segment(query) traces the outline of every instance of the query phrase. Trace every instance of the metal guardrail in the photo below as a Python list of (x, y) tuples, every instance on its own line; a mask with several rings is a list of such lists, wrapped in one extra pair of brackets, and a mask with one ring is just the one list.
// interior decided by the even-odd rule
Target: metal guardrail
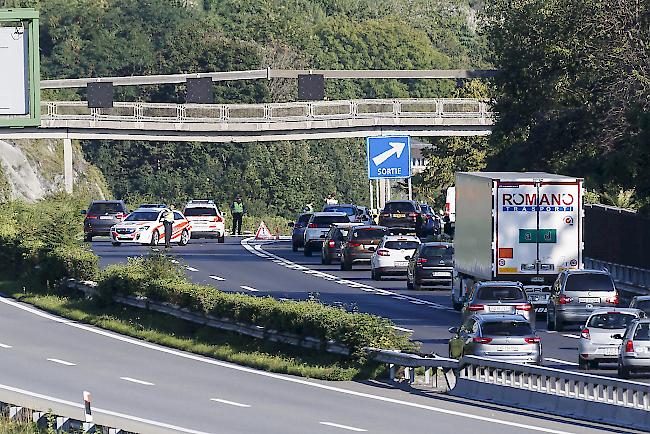
[(42, 120), (126, 121), (135, 122), (210, 123), (245, 123), (250, 122), (263, 123), (321, 120), (336, 120), (386, 118), (418, 119), (435, 118), (452, 118), (493, 120), (487, 102), (475, 99), (372, 99), (370, 100), (351, 100), (250, 104), (180, 104), (160, 103), (116, 102), (112, 108), (88, 108), (86, 101), (46, 101), (41, 103)]
[(585, 268), (598, 269), (607, 269), (615, 281), (627, 285), (634, 286), (639, 288), (639, 293), (650, 294), (650, 270), (613, 263), (589, 258), (584, 258)]
[(419, 367), (425, 369), (425, 376), (432, 368), (443, 369), (452, 395), (534, 409), (553, 414), (561, 414), (579, 419), (590, 420), (630, 427), (647, 429), (650, 425), (650, 385), (636, 382), (581, 373), (552, 368), (504, 362), (472, 356), (466, 356), (459, 360), (443, 358), (424, 357), (392, 351), (368, 349), (369, 353), (378, 361), (389, 365), (392, 380), (398, 367), (404, 367), (404, 379), (412, 383), (416, 383), (415, 368)]

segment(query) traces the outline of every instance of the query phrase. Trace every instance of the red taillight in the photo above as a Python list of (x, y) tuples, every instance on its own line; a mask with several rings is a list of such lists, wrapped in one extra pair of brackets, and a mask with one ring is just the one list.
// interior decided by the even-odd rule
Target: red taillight
[(542, 342), (541, 341), (539, 337), (534, 337), (530, 338), (524, 338), (525, 342), (529, 344), (538, 343)]
[(567, 304), (572, 302), (573, 300), (573, 298), (565, 296), (564, 294), (560, 296), (559, 300), (558, 300), (560, 304)]
[(450, 213), (450, 204), (448, 201), (445, 205), (445, 212), (448, 216)]
[(86, 216), (87, 219), (97, 219), (98, 217), (99, 216), (88, 214)]
[(615, 296), (606, 298), (606, 302), (610, 304), (618, 305), (619, 301), (619, 297), (617, 293)]
[(317, 225), (314, 223), (310, 223), (308, 226), (308, 228), (317, 228)]
[(335, 241), (331, 240), (328, 243), (328, 247), (333, 248), (335, 247)]
[(416, 260), (417, 264), (421, 264), (429, 262), (427, 258), (420, 258)]
[(588, 328), (586, 328), (581, 331), (581, 338), (590, 340), (590, 332)]
[(484, 305), (480, 304), (473, 304), (468, 306), (468, 310), (471, 311), (479, 311), (484, 310)]
[(217, 216), (213, 218), (213, 222), (222, 222), (222, 218), (219, 216)]
[(390, 254), (389, 250), (385, 249), (381, 249), (377, 250), (377, 255), (382, 256), (389, 256)]
[(122, 220), (122, 219), (126, 217), (126, 214), (122, 213), (117, 213), (115, 217), (118, 219)]
[(625, 350), (625, 352), (630, 353), (630, 352), (634, 352), (634, 345), (632, 340), (628, 340), (626, 343)]
[(491, 338), (479, 337), (474, 337), (473, 340), (473, 342), (477, 343), (486, 344), (492, 342), (493, 339)]
[(516, 310), (527, 311), (531, 311), (532, 309), (532, 305), (530, 304), (520, 304), (522, 305), (517, 305), (515, 306)]
[(361, 243), (355, 242), (349, 242), (348, 245), (350, 247), (360, 247), (361, 245)]
[(382, 213), (381, 212), (380, 217), (384, 217), (385, 218), (390, 216), (390, 214), (386, 213)]

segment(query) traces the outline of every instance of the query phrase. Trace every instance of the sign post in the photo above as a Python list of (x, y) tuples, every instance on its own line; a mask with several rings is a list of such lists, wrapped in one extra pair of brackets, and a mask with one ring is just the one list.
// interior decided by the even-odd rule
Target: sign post
[(390, 179), (408, 179), (409, 191), (409, 199), (412, 199), (411, 180), (411, 167), (410, 136), (380, 136), (366, 138), (367, 150), (368, 178), (379, 180), (379, 199), (377, 203), (378, 210), (382, 208), (387, 200), (390, 200)]

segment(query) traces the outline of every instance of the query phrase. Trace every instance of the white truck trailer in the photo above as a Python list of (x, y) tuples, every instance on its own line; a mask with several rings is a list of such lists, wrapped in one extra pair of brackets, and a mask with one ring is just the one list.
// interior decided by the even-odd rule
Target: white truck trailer
[(583, 179), (538, 172), (458, 172), (456, 176), (456, 203), (454, 284), (451, 297), (454, 308), (460, 310), (464, 297), (476, 281), (522, 281), (536, 312), (545, 312), (550, 289), (558, 273), (566, 269), (578, 269), (583, 267)]

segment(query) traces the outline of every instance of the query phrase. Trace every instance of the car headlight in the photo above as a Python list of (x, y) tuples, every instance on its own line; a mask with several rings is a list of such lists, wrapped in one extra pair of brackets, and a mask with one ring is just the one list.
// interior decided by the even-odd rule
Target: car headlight
[(138, 229), (140, 231), (145, 231), (149, 229), (151, 227), (147, 225), (148, 226), (143, 226)]

